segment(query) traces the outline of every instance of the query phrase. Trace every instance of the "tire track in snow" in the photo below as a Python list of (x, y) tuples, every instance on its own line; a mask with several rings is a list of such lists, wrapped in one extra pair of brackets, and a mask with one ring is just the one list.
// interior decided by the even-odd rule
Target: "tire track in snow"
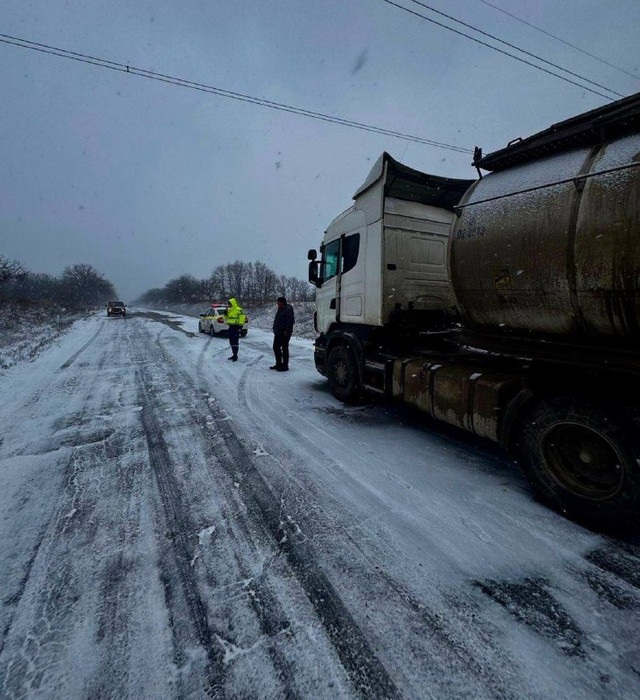
[[(322, 571), (312, 547), (308, 541), (301, 539), (296, 525), (282, 517), (282, 500), (271, 489), (254, 464), (252, 454), (235, 433), (225, 412), (216, 405), (206, 401), (188, 374), (176, 369), (182, 383), (190, 388), (194, 397), (199, 397), (203, 407), (212, 417), (224, 442), (211, 445), (218, 459), (241, 491), (250, 523), (261, 523), (280, 553), (286, 557), (288, 563), (305, 593), (334, 648), (350, 681), (353, 691), (362, 697), (400, 697), (400, 693), (384, 667), (371, 648), (363, 633), (326, 574)], [(204, 432), (204, 439), (211, 440), (211, 434)], [(196, 423), (201, 426), (202, 421), (193, 416)]]
[[(130, 552), (140, 536), (139, 521), (141, 505), (138, 497), (141, 475), (146, 471), (146, 463), (139, 459), (128, 463), (126, 468), (118, 470), (118, 502), (124, 509), (112, 509), (109, 513), (111, 520), (101, 523), (109, 534), (113, 533), (113, 546), (99, 558), (101, 576), (99, 596), (100, 600), (96, 616), (96, 643), (101, 647), (94, 677), (90, 679), (86, 689), (87, 697), (100, 697), (108, 687), (108, 695), (112, 697), (126, 697), (130, 692), (132, 680), (132, 638), (135, 627), (135, 571), (136, 561)], [(111, 445), (106, 445), (105, 463), (112, 464), (121, 462), (132, 439), (142, 436), (140, 428), (136, 424), (136, 436), (119, 434), (119, 439)]]
[(253, 525), (261, 525), (278, 551), (285, 557), (332, 644), (355, 693), (360, 696), (393, 698), (400, 697), (400, 693), (384, 667), (371, 648), (366, 638), (328, 577), (322, 570), (309, 542), (300, 538), (297, 526), (282, 515), (282, 498), (273, 493), (253, 462), (253, 456), (235, 433), (225, 412), (208, 401), (189, 374), (175, 366), (175, 360), (162, 348), (161, 337), (154, 341), (166, 360), (167, 372), (170, 367), (181, 385), (189, 388), (192, 398), (200, 398), (201, 413), (192, 412), (194, 423), (202, 427), (202, 412), (213, 419), (223, 442), (213, 440), (210, 432), (203, 432), (204, 440), (211, 442), (211, 449), (242, 495), (247, 514), (241, 517), (248, 519), (247, 531)]
[[(235, 557), (238, 568), (248, 582), (246, 588), (251, 606), (259, 622), (262, 634), (269, 640), (273, 640), (276, 636), (290, 631), (292, 627), (291, 622), (267, 582), (264, 573), (259, 577), (254, 577), (240, 556), (236, 553)], [(284, 686), (284, 698), (296, 697), (295, 670), (276, 645), (270, 644), (267, 650), (271, 660), (281, 679)]]
[(66, 369), (93, 343), (101, 332), (104, 326), (104, 322), (102, 322), (94, 335), (76, 352), (64, 363), (61, 365), (60, 370)]
[(366, 697), (399, 697), (399, 693), (392, 680), (370, 647), (365, 637), (330, 580), (320, 567), (310, 542), (301, 540), (294, 525), (282, 517), (282, 504), (280, 499), (271, 489), (254, 465), (250, 454), (236, 435), (229, 427), (224, 414), (214, 405), (210, 409), (225, 442), (226, 453), (218, 454), (223, 464), (229, 472), (236, 475), (249, 514), (253, 520), (262, 522), (291, 567), (323, 626), (337, 653), (356, 693)]
[[(62, 613), (61, 606), (72, 592), (69, 579), (70, 573), (63, 562), (54, 560), (53, 553), (56, 544), (69, 525), (70, 513), (74, 512), (75, 491), (74, 474), (76, 466), (77, 451), (82, 447), (81, 440), (84, 434), (81, 428), (84, 422), (99, 378), (107, 362), (107, 353), (104, 347), (93, 378), (85, 394), (77, 422), (79, 427), (71, 444), (72, 452), (64, 467), (63, 487), (56, 506), (38, 537), (25, 567), (25, 573), (16, 592), (5, 604), (11, 603), (14, 607), (5, 627), (0, 644), (0, 688), (12, 693), (26, 683), (31, 683), (33, 664), (41, 652), (40, 638), (51, 636), (50, 620), (59, 621)], [(23, 598), (30, 587), (36, 561), (39, 569), (45, 569), (49, 586), (37, 592), (40, 614), (36, 628), (22, 642), (20, 656), (13, 660), (2, 661), (3, 653), (15, 623)], [(76, 355), (91, 344), (98, 334), (98, 332)], [(36, 581), (35, 587), (41, 589)]]
[[(146, 460), (136, 459), (136, 450), (142, 444), (142, 428), (130, 412), (132, 392), (123, 395), (120, 370), (112, 366), (130, 362), (130, 344), (120, 345), (129, 335), (114, 332), (98, 360), (93, 354), (89, 378), (85, 369), (76, 369), (73, 374), (59, 375), (55, 386), (66, 385), (69, 377), (85, 377), (84, 384), (76, 382), (78, 396), (68, 395), (74, 411), (61, 415), (53, 426), (62, 436), (74, 436), (73, 443), (65, 439), (65, 448), (74, 448), (66, 469), (60, 464), (59, 469), (66, 472), (58, 500), (52, 507), (61, 517), (50, 517), (29, 563), (29, 569), (34, 568), (33, 579), (26, 582), (25, 602), (17, 612), (18, 618), (5, 652), (6, 663), (0, 667), (0, 697), (7, 687), (18, 697), (36, 693), (46, 696), (55, 688), (55, 696), (62, 697), (73, 688), (85, 697), (125, 697), (137, 679), (149, 672), (132, 665), (139, 651), (131, 643), (140, 637), (142, 629), (135, 610), (141, 598), (134, 574), (138, 564), (133, 549), (140, 535), (139, 520), (141, 500), (136, 496), (142, 475), (149, 472)], [(77, 673), (68, 673), (76, 666), (67, 646), (81, 628), (87, 633), (85, 651), (95, 653), (96, 665), (89, 664)], [(87, 439), (96, 432), (86, 428), (94, 423), (101, 424), (120, 409), (128, 412), (127, 420), (102, 440)], [(109, 390), (105, 392), (104, 376), (115, 371)]]
[[(452, 624), (443, 613), (429, 606), (415, 596), (400, 582), (377, 566), (372, 578), (368, 578), (369, 594), (392, 599), (402, 605), (404, 615), (415, 632), (422, 627), (419, 634), (422, 639), (429, 640), (434, 644), (426, 644), (422, 653), (424, 664), (434, 669), (440, 668), (443, 675), (449, 673), (455, 668), (458, 676), (469, 672), (487, 688), (493, 697), (516, 698), (518, 693), (510, 689), (510, 684), (505, 678), (514, 662), (493, 645), (486, 629), (474, 630), (468, 638), (460, 638), (456, 619)], [(259, 381), (254, 367), (249, 365), (243, 374), (240, 383), (242, 391), (239, 399), (243, 406), (258, 419), (270, 414), (301, 443), (306, 443), (318, 451), (323, 447), (314, 443), (291, 422), (289, 413), (282, 404), (263, 398)], [(314, 513), (310, 522), (303, 512), (295, 515), (307, 533), (318, 529), (318, 519), (324, 519), (322, 514)], [(496, 668), (478, 655), (474, 650), (477, 644), (490, 648), (493, 663), (500, 664)], [(359, 551), (362, 545), (344, 530), (352, 542), (354, 551)], [(335, 436), (331, 438), (349, 452), (350, 446), (340, 442)], [(452, 607), (458, 610), (462, 603), (458, 599)], [(306, 488), (297, 476), (296, 481), (299, 488)], [(249, 395), (249, 390), (259, 403), (254, 404)], [(322, 429), (316, 428), (319, 434), (326, 435)], [(298, 421), (302, 418), (297, 414), (294, 421)], [(450, 681), (450, 687), (454, 688), (454, 683)], [(470, 598), (465, 604), (472, 604)], [(439, 687), (434, 680), (433, 687)], [(325, 463), (331, 460), (328, 456)]]
[[(234, 559), (246, 592), (248, 602), (255, 615), (264, 639), (270, 640), (265, 649), (273, 665), (277, 677), (282, 685), (282, 696), (286, 698), (299, 696), (296, 688), (296, 667), (287, 658), (276, 642), (277, 637), (293, 633), (293, 626), (277, 597), (271, 588), (265, 571), (256, 577), (239, 552), (249, 546), (253, 552), (254, 559), (260, 557), (260, 549), (252, 532), (258, 527), (258, 531), (264, 532), (260, 525), (244, 514), (244, 505), (234, 481), (235, 475), (229, 473), (228, 465), (220, 463), (220, 467), (224, 474), (222, 482), (218, 474), (216, 480), (222, 499), (229, 505), (233, 505), (233, 521), (243, 540), (237, 544), (231, 543), (231, 555)], [(212, 437), (210, 403), (203, 399), (199, 407), (193, 405), (193, 396), (200, 397), (200, 392), (189, 377), (178, 372), (174, 367), (174, 361), (162, 345), (161, 338), (157, 335), (154, 344), (163, 357), (162, 365), (167, 371), (167, 378), (177, 386), (187, 386), (189, 390), (188, 412), (192, 426), (200, 429), (209, 454), (219, 456), (220, 440), (218, 435)], [(224, 649), (226, 661), (228, 653), (233, 657), (240, 648), (222, 634), (217, 636)], [(202, 371), (206, 350), (213, 339), (209, 339), (199, 353), (196, 366), (199, 375)], [(226, 344), (214, 353), (214, 357), (227, 353)], [(273, 548), (273, 541), (267, 535), (269, 549)], [(195, 563), (197, 555), (190, 562)]]
[[(208, 356), (206, 354), (214, 340), (213, 336), (208, 336), (201, 349), (197, 357), (196, 366), (197, 373), (200, 377), (206, 370), (204, 366), (205, 360)], [(223, 353), (223, 348), (216, 348), (213, 352), (213, 357), (216, 358)], [(215, 372), (211, 374), (219, 383), (219, 378)], [(161, 351), (164, 355), (164, 349), (159, 345)]]
[(208, 697), (218, 697), (223, 694), (225, 673), (224, 650), (215, 640), (207, 618), (207, 608), (200, 594), (191, 564), (193, 560), (193, 551), (188, 540), (189, 536), (195, 529), (182, 502), (179, 486), (173, 474), (173, 467), (167, 446), (163, 438), (161, 424), (154, 410), (154, 403), (147, 388), (151, 382), (151, 378), (142, 366), (135, 377), (142, 407), (141, 419), (148, 446), (149, 460), (154, 471), (167, 524), (170, 530), (175, 563), (190, 620), (197, 639), (208, 659), (206, 693)]

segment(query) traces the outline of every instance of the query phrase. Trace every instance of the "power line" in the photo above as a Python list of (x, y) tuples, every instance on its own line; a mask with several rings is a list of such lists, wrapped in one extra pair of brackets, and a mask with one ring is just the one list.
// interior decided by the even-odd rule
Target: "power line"
[[(459, 35), (469, 39), (477, 43), (539, 70), (611, 101), (616, 99), (608, 95), (600, 92), (552, 71), (499, 48), (470, 35), (410, 9), (390, 0), (382, 0), (382, 1), (406, 12)], [(443, 16), (444, 13), (439, 12), (415, 0), (410, 0)], [(623, 96), (608, 88), (602, 88), (617, 95)], [(451, 18), (454, 21), (464, 24), (458, 20)], [(487, 34), (483, 32), (472, 27), (476, 31)], [(565, 69), (558, 68), (566, 72)], [(519, 51), (523, 50), (515, 48)]]
[(336, 124), (439, 148), (467, 154), (474, 152), (470, 149), (388, 129), (285, 104), (192, 81), (121, 63), (7, 35), (0, 33), (0, 42), (7, 44), (88, 64), (98, 67), (135, 75), (149, 79), (167, 83), (269, 108)]
[(479, 33), (489, 38), (553, 67), (597, 87), (604, 89), (619, 97), (623, 97), (624, 95), (580, 75), (574, 72), (564, 68), (533, 53), (519, 47), (482, 30), (435, 9), (418, 0), (410, 0), (410, 1), (446, 18)]
[(640, 81), (640, 76), (635, 74), (607, 61), (604, 59), (577, 46), (517, 16), (485, 0), (477, 0), (480, 2), (514, 19), (519, 22), (536, 30), (560, 42), (565, 45), (590, 57), (635, 79)]

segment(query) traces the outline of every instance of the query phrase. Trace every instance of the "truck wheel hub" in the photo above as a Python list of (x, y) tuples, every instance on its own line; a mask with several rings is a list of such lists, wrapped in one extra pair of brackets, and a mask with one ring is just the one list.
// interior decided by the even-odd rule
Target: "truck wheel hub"
[(556, 424), (548, 428), (542, 436), (540, 445), (546, 471), (560, 486), (574, 494), (587, 499), (598, 501), (610, 498), (621, 489), (624, 478), (623, 459), (614, 445), (605, 435), (596, 430), (584, 425), (568, 422)]
[(336, 382), (341, 386), (343, 386), (347, 383), (348, 379), (348, 370), (344, 361), (341, 361), (335, 364), (335, 370), (334, 374)]

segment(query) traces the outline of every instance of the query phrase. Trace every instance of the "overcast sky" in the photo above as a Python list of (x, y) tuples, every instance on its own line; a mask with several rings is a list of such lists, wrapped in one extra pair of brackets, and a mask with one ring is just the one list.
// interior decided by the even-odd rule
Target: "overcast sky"
[[(346, 207), (382, 150), (416, 169), (444, 176), (474, 178), (469, 155), (332, 124), (0, 43), (0, 164), (0, 254), (17, 259), (33, 271), (59, 275), (67, 264), (90, 263), (112, 282), (126, 301), (185, 272), (203, 278), (217, 265), (236, 260), (263, 260), (279, 273), (306, 278), (307, 248), (318, 246), (327, 224)], [(516, 61), (379, 0), (1, 0), (0, 33), (465, 148), (480, 146), (487, 153), (578, 113), (607, 104), (609, 100)], [(640, 0), (490, 0), (492, 4), (640, 77)], [(477, 0), (424, 0), (424, 3), (626, 96), (640, 91), (640, 80), (590, 57)], [(470, 34), (468, 29), (437, 16), (410, 0), (393, 1)]]

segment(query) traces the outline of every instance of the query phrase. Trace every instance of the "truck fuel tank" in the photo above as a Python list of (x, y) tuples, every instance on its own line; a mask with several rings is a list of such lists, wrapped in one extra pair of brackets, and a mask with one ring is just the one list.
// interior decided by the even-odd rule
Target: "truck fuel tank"
[(501, 440), (501, 430), (505, 411), (510, 401), (522, 388), (521, 377), (486, 368), (480, 369), (477, 364), (454, 363), (431, 363), (418, 358), (398, 358), (393, 365), (392, 395), (434, 418), (497, 442)]

